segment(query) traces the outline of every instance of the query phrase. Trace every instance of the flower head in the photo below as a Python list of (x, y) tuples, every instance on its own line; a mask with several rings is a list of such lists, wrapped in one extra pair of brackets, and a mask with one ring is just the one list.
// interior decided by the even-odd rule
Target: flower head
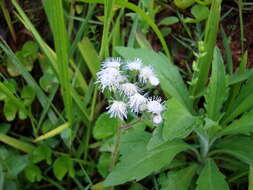
[(97, 73), (97, 83), (100, 83), (102, 91), (104, 91), (105, 88), (107, 88), (111, 91), (114, 90), (119, 87), (120, 83), (124, 82), (126, 79), (121, 73), (118, 69), (112, 68), (106, 68)]
[(119, 70), (122, 63), (120, 62), (122, 62), (120, 58), (108, 58), (103, 62), (102, 67), (103, 69), (110, 68), (114, 68)]
[(125, 94), (127, 96), (131, 96), (137, 93), (138, 93), (139, 90), (137, 86), (134, 84), (128, 82), (126, 83), (125, 83), (121, 85), (120, 85), (119, 89), (121, 93)]
[(160, 115), (161, 113), (164, 109), (164, 107), (161, 103), (161, 99), (159, 98), (152, 98), (154, 99), (149, 99), (149, 101), (147, 103), (147, 108), (148, 112), (150, 112), (154, 114)]
[(138, 93), (137, 93), (132, 96), (130, 96), (129, 101), (129, 105), (133, 112), (138, 113), (141, 111), (143, 111), (145, 108), (145, 106), (147, 102), (147, 98), (142, 95)]
[(154, 124), (158, 124), (162, 122), (162, 120), (163, 120), (161, 115), (159, 113), (157, 116), (156, 114), (153, 118), (153, 122)]
[(149, 82), (152, 86), (155, 86), (159, 85), (160, 81), (159, 80), (156, 76), (152, 76), (148, 78)]
[(113, 117), (117, 117), (122, 120), (125, 118), (127, 118), (127, 104), (125, 102), (121, 101), (115, 101), (115, 99), (111, 105), (106, 108), (109, 109), (108, 112), (109, 113), (111, 118)]
[(139, 77), (142, 82), (145, 83), (149, 80), (150, 77), (154, 77), (155, 76), (153, 70), (153, 68), (149, 66), (144, 66), (146, 67), (143, 67), (140, 71)]
[(127, 62), (126, 66), (126, 70), (127, 69), (131, 71), (140, 71), (142, 67), (142, 60), (138, 58), (135, 59), (135, 60)]

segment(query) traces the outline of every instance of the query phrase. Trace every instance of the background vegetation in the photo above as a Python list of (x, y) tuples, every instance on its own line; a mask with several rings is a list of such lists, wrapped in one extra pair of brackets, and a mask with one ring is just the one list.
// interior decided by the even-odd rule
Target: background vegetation
[[(251, 148), (253, 143), (251, 134), (253, 125), (252, 117), (253, 113), (251, 65), (253, 57), (253, 11), (253, 2), (244, 0), (132, 0), (44, 0), (40, 1), (20, 0), (0, 1), (0, 121), (0, 190), (58, 189), (63, 190), (72, 189), (83, 190), (124, 189), (135, 190), (204, 189), (206, 184), (210, 184), (209, 189), (253, 189), (253, 157)], [(107, 184), (114, 187), (104, 187), (103, 182), (115, 165), (114, 154), (119, 157), (117, 150), (117, 139), (118, 119), (109, 119), (105, 112), (108, 104), (106, 95), (101, 94), (95, 82), (102, 61), (109, 56), (120, 56), (126, 58), (141, 57), (146, 64), (154, 65), (161, 81), (161, 87), (154, 89), (152, 93), (161, 95), (170, 109), (176, 112), (164, 112), (165, 121), (162, 139), (159, 130), (148, 121), (132, 125), (124, 132), (129, 135), (123, 135), (120, 152), (124, 164), (128, 166), (130, 171), (115, 169), (107, 180)], [(144, 152), (142, 148), (150, 139), (154, 142), (149, 147), (166, 146), (166, 151), (172, 147), (166, 142), (181, 138), (192, 148), (180, 142), (171, 154), (159, 149), (159, 157), (154, 157), (150, 164), (153, 168), (144, 173), (139, 173), (132, 164), (144, 155), (149, 156), (150, 152)], [(168, 164), (163, 166), (153, 164), (160, 157), (166, 157)], [(124, 161), (125, 152), (133, 155), (129, 162)], [(141, 144), (130, 144), (134, 139)], [(183, 179), (185, 172), (191, 178)]]

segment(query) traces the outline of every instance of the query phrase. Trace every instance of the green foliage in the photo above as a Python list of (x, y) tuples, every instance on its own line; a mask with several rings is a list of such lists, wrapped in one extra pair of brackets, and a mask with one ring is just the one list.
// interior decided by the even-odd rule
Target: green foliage
[(221, 114), (221, 109), (223, 104), (227, 97), (228, 91), (228, 89), (226, 77), (225, 70), (221, 54), (218, 49), (217, 47), (214, 52), (214, 55), (212, 67), (212, 72), (209, 83), (205, 98), (206, 102), (206, 105), (205, 105), (208, 117), (213, 120), (216, 121), (220, 118)]
[[(132, 135), (128, 140), (128, 146), (127, 150), (128, 151), (124, 150), (121, 158), (119, 163), (113, 171), (107, 178), (104, 184), (107, 186), (112, 186), (124, 183), (131, 180), (139, 180), (145, 177), (153, 172), (156, 172), (166, 165), (169, 164), (172, 159), (179, 153), (187, 149), (189, 146), (181, 141), (174, 141), (166, 143), (151, 150), (147, 150), (145, 142), (141, 141), (142, 137), (142, 133), (136, 134), (134, 139), (138, 139), (139, 140), (138, 144), (135, 140), (133, 143), (136, 143), (135, 149), (131, 149), (131, 146), (129, 146), (129, 142), (131, 145)], [(121, 174), (124, 173), (124, 175)]]
[(111, 118), (110, 119), (109, 114), (105, 113), (103, 114), (101, 114), (97, 120), (95, 125), (93, 129), (93, 134), (94, 138), (100, 140), (98, 139), (103, 139), (109, 137), (115, 133), (117, 129), (118, 125), (118, 120), (115, 118)]
[(53, 171), (55, 176), (58, 180), (62, 180), (64, 176), (65, 176), (68, 172), (69, 176), (74, 177), (75, 174), (73, 162), (69, 157), (63, 156), (58, 158), (57, 158), (54, 163), (53, 166)]
[(167, 109), (164, 114), (165, 122), (164, 120), (163, 133), (163, 138), (166, 140), (172, 140), (176, 138), (183, 138), (187, 136), (191, 133), (195, 126), (195, 122), (197, 118), (189, 113), (189, 111), (183, 106), (174, 98), (171, 98), (167, 103)]
[(219, 189), (222, 190), (229, 190), (229, 187), (224, 178), (225, 178), (224, 176), (219, 170), (217, 166), (213, 160), (212, 159), (208, 159), (206, 162), (206, 163), (200, 174), (200, 176), (197, 181), (197, 186), (196, 190), (206, 190), (204, 189), (215, 190)]

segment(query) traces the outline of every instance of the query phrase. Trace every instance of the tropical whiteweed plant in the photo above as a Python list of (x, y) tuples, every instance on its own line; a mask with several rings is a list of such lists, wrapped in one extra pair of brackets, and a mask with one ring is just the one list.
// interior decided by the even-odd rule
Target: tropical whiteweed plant
[[(113, 186), (121, 184), (134, 180), (140, 180), (152, 174), (159, 175), (158, 181), (162, 189), (174, 189), (179, 190), (194, 189), (227, 190), (234, 182), (238, 183), (237, 179), (242, 175), (247, 175), (249, 171), (249, 167), (253, 164), (253, 155), (251, 149), (253, 142), (252, 138), (249, 136), (253, 129), (253, 104), (252, 100), (253, 82), (252, 77), (246, 78), (250, 75), (243, 73), (237, 73), (233, 75), (227, 75), (225, 69), (222, 57), (218, 48), (215, 48), (213, 58), (210, 78), (208, 84), (198, 97), (190, 95), (192, 93), (184, 83), (177, 67), (171, 64), (167, 58), (161, 53), (156, 53), (150, 50), (119, 47), (115, 50), (125, 59), (138, 58), (147, 66), (152, 66), (159, 79), (161, 87), (167, 98), (165, 111), (162, 113), (164, 121), (150, 130), (140, 129), (134, 125), (129, 129), (122, 129), (123, 133), (121, 138), (119, 151), (120, 155), (119, 161), (116, 166), (107, 177), (104, 183), (105, 186)], [(200, 60), (204, 53), (200, 53), (197, 58)], [(195, 82), (191, 81), (191, 88), (194, 88)], [(196, 72), (200, 72), (195, 68)], [(108, 108), (111, 110), (112, 106)]]

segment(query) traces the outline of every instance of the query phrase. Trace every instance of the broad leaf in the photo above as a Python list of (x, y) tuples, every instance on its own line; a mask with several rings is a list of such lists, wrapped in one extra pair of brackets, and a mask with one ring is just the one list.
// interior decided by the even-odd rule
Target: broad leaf
[(217, 121), (220, 117), (220, 111), (224, 102), (227, 97), (228, 91), (228, 87), (226, 79), (225, 69), (221, 54), (218, 48), (215, 48), (213, 61), (212, 66), (212, 72), (209, 85), (207, 89), (207, 92), (205, 97), (206, 103), (205, 105), (207, 112), (208, 117), (213, 120)]
[(147, 142), (144, 144), (142, 139), (138, 145), (138, 141), (139, 142), (137, 138), (133, 138), (133, 141), (136, 145), (137, 149), (128, 149), (127, 155), (125, 152), (120, 159), (120, 161), (106, 179), (104, 183), (105, 186), (113, 186), (125, 183), (125, 182), (133, 180), (140, 180), (154, 172), (159, 170), (166, 165), (169, 164), (176, 154), (187, 149), (189, 146), (181, 141), (177, 141), (169, 142), (149, 151), (146, 149)]
[(166, 180), (166, 184), (163, 184), (161, 190), (188, 190), (188, 188), (191, 183), (193, 177), (194, 177), (196, 170), (198, 167), (198, 165), (194, 164), (186, 168), (181, 169), (177, 171), (173, 171), (169, 172)]
[(214, 161), (210, 159), (208, 159), (197, 181), (197, 186), (196, 190), (229, 190), (229, 187), (226, 181), (224, 176), (219, 170)]
[(242, 134), (247, 134), (251, 132), (253, 132), (253, 110), (252, 110), (249, 112), (244, 114), (240, 119), (236, 120), (235, 120), (229, 125), (220, 132), (220, 135), (225, 135)]
[(177, 67), (172, 64), (163, 54), (159, 54), (151, 50), (145, 49), (138, 49), (122, 47), (117, 47), (116, 50), (121, 56), (127, 59), (132, 60), (136, 58), (138, 58), (142, 59), (144, 64), (147, 65), (152, 65), (155, 69), (155, 71), (157, 75), (160, 80), (161, 87), (165, 93), (169, 94), (175, 98), (191, 112), (193, 111), (192, 103), (191, 99), (189, 97), (189, 93), (181, 77)]
[(187, 136), (192, 132), (196, 118), (197, 117), (192, 116), (186, 108), (179, 102), (175, 99), (173, 98), (167, 101), (167, 109), (164, 114), (164, 121), (163, 134), (163, 138), (166, 140), (172, 140), (176, 138), (183, 138)]
[(95, 127), (93, 129), (93, 135), (95, 139), (103, 139), (108, 137), (112, 135), (116, 132), (118, 124), (118, 123), (117, 119), (113, 118), (110, 118), (108, 114), (106, 113), (100, 115), (95, 124)]
[(253, 154), (252, 149), (253, 145), (253, 141), (250, 137), (240, 136), (233, 136), (235, 137), (226, 138), (221, 140), (216, 146), (217, 149), (218, 147), (218, 151), (222, 153), (226, 153), (231, 155), (248, 164), (252, 165), (253, 163)]

